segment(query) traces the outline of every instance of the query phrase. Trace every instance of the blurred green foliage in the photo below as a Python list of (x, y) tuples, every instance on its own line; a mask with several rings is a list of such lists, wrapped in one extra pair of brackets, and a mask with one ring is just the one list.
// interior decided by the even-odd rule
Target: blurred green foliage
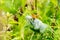
[[(14, 26), (11, 26), (11, 31), (7, 32), (7, 35), (11, 37), (11, 39), (9, 38), (6, 39), (9, 40), (9, 39), (12, 40), (30, 40), (33, 33), (33, 31), (28, 27), (30, 26), (32, 25), (30, 25), (26, 27), (26, 25), (29, 23), (27, 23), (25, 18), (27, 14), (28, 15), (31, 15), (32, 11), (33, 10), (29, 10), (30, 8), (31, 7), (25, 8), (26, 1), (28, 0), (0, 0), (0, 9), (6, 12), (10, 12), (8, 13), (12, 14), (12, 16), (16, 14), (17, 18), (18, 18), (18, 22), (14, 21), (14, 18), (11, 18), (11, 15), (8, 20), (9, 20), (8, 23)], [(54, 18), (56, 20), (55, 23), (56, 26), (54, 26), (54, 36), (53, 34), (54, 38), (52, 38), (52, 34), (49, 32), (44, 33), (42, 37), (40, 33), (36, 33), (32, 39), (33, 40), (60, 40), (60, 1), (58, 0), (37, 0), (37, 10), (39, 14), (39, 17), (40, 15), (42, 19), (39, 20), (43, 20), (41, 21), (47, 24), (51, 27), (53, 27), (51, 25), (53, 21), (54, 23)], [(19, 11), (19, 8), (22, 7), (23, 11), (23, 15), (21, 16), (18, 11)], [(29, 6), (30, 6), (30, 5), (29, 4)]]

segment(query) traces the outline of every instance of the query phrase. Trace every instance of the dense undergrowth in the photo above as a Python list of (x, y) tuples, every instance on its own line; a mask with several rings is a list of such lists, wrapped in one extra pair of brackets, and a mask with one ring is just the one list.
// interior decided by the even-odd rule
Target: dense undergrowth
[[(0, 0), (0, 11), (3, 11), (1, 12), (3, 13), (0, 12), (1, 15), (2, 13), (3, 14), (4, 11), (6, 13), (3, 15), (1, 16), (0, 17), (1, 20), (6, 20), (1, 22), (4, 23), (6, 25), (8, 26), (6, 27), (9, 27), (7, 31), (6, 32), (6, 40), (60, 40), (60, 2), (59, 4), (60, 1), (58, 0), (37, 0), (37, 1), (35, 4), (34, 1), (36, 1), (36, 0), (32, 1), (31, 0), (31, 4), (29, 0), (28, 1), (26, 0)], [(44, 23), (46, 23), (46, 24), (50, 26), (48, 27), (51, 27), (54, 31), (53, 35), (51, 32), (47, 31), (42, 34), (41, 34), (37, 32), (36, 33), (30, 29), (30, 26), (32, 25), (28, 25), (27, 21), (26, 20), (26, 16), (29, 15), (30, 15), (34, 12), (37, 11), (38, 15), (39, 15), (38, 18), (39, 19)], [(1, 19), (4, 15), (6, 16), (7, 17), (4, 17), (8, 19), (3, 19), (5, 18)], [(31, 5), (32, 3), (32, 7)], [(33, 38), (32, 36), (33, 34)], [(27, 8), (27, 6), (28, 6), (28, 7)], [(37, 9), (36, 10), (36, 8), (37, 8)], [(29, 26), (26, 26), (27, 25)]]

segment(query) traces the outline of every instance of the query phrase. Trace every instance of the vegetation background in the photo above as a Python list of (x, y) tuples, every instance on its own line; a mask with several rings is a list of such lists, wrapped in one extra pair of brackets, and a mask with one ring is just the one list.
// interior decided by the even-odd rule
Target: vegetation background
[[(0, 31), (0, 40), (60, 40), (60, 0), (0, 0), (0, 29), (1, 31)], [(26, 27), (27, 24), (29, 24), (27, 23), (25, 18), (27, 15), (31, 15), (33, 13), (33, 11), (35, 12), (34, 10), (36, 10), (38, 14), (40, 16), (37, 18), (40, 19), (42, 22), (46, 23), (48, 25), (54, 30), (54, 33), (52, 34), (49, 32), (44, 33), (42, 37), (40, 33), (37, 33), (32, 37), (33, 34), (35, 32), (30, 29), (30, 27), (31, 25), (28, 26)], [(29, 6), (27, 7), (27, 6)], [(32, 38), (32, 39), (31, 39)]]

